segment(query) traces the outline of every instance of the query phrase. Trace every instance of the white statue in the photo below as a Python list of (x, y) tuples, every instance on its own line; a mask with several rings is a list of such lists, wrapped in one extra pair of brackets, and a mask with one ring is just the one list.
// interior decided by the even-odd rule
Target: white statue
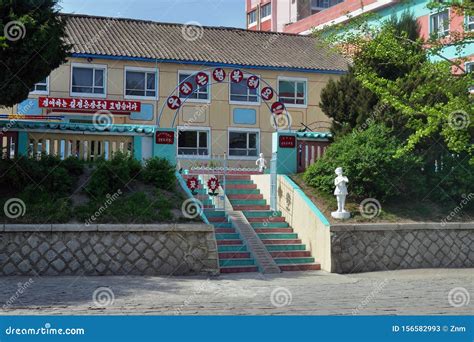
[(265, 161), (263, 153), (261, 153), (260, 152), (259, 157), (256, 161), (256, 165), (258, 166), (259, 172), (264, 172), (266, 168), (266, 161)]
[(347, 188), (348, 178), (345, 176), (343, 176), (343, 169), (339, 166), (335, 171), (337, 176), (334, 181), (335, 187), (334, 194), (337, 199), (337, 207), (338, 205), (337, 211), (331, 213), (331, 217), (338, 219), (346, 219), (350, 217), (350, 213), (344, 209), (346, 197), (348, 193)]

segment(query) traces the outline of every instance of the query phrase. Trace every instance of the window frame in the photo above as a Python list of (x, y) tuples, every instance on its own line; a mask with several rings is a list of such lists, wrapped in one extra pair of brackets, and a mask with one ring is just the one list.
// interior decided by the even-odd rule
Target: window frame
[[(158, 99), (159, 95), (159, 69), (157, 68), (134, 67), (131, 66), (124, 66), (124, 72), (123, 91), (124, 99), (128, 99), (149, 100), (154, 100)], [(127, 90), (126, 86), (127, 76), (127, 71), (136, 72), (144, 72), (146, 76), (149, 73), (155, 73), (155, 96), (128, 95), (126, 94)], [(145, 94), (147, 90), (145, 83)]]
[[(258, 158), (260, 152), (261, 146), (261, 130), (258, 128), (252, 128), (232, 127), (228, 127), (227, 134), (227, 155), (229, 160), (256, 160), (256, 158)], [(247, 133), (247, 147), (249, 142), (248, 135), (248, 133), (255, 133), (257, 134), (256, 143), (256, 156), (239, 156), (231, 155), (230, 152), (231, 148), (230, 147), (230, 133), (233, 133), (231, 132), (242, 133)]]
[[(247, 83), (247, 79), (252, 76), (257, 76), (259, 79), (259, 84), (256, 90), (256, 94), (257, 100), (256, 102), (240, 101), (235, 101), (231, 99), (232, 97), (232, 84), (235, 84), (234, 83), (230, 81), (229, 84), (228, 91), (229, 89), (229, 104), (234, 105), (256, 106), (260, 106), (261, 104), (261, 98), (260, 94), (261, 84), (262, 81), (260, 75), (250, 74), (248, 74), (244, 73), (244, 76), (243, 80), (239, 83)], [(247, 86), (247, 97), (250, 96), (248, 92), (249, 88)]]
[[(193, 102), (194, 103), (204, 103), (208, 104), (211, 103), (212, 96), (211, 92), (211, 88), (212, 88), (210, 84), (212, 81), (212, 77), (210, 72), (206, 71), (202, 71), (203, 72), (207, 74), (209, 78), (209, 83), (207, 84), (207, 88), (208, 98), (206, 99), (201, 99), (187, 98), (185, 103)], [(195, 75), (200, 72), (202, 72), (199, 70), (178, 70), (177, 79), (177, 84), (179, 88), (180, 80), (180, 75), (183, 74), (188, 74), (188, 78), (191, 75)], [(178, 97), (184, 101), (185, 97), (181, 97), (181, 93), (180, 92), (178, 88)]]
[[(211, 128), (207, 126), (178, 126), (177, 129), (176, 152), (177, 159), (208, 159), (212, 155), (211, 150), (212, 147), (211, 142)], [(180, 154), (179, 153), (179, 135), (180, 131), (188, 131), (207, 132), (207, 144), (208, 154), (206, 155)], [(199, 143), (199, 134), (197, 137), (197, 143)], [(199, 147), (196, 148), (199, 149)]]
[[(296, 77), (278, 76), (277, 81), (277, 86), (278, 100), (281, 101), (280, 90), (280, 81), (297, 82), (304, 82), (304, 104), (295, 104), (283, 102), (281, 103), (284, 103), (285, 107), (294, 108), (307, 108), (308, 106), (308, 79), (306, 78)], [(295, 100), (298, 99), (295, 92)]]
[(474, 60), (472, 61), (468, 61), (464, 63), (464, 67), (465, 73), (474, 73)]
[[(262, 5), (260, 9), (260, 19), (261, 21), (265, 21), (269, 19), (271, 19), (272, 13), (272, 9), (271, 2), (269, 2), (267, 3)], [(264, 8), (270, 8), (270, 13), (264, 16)]]
[[(107, 98), (107, 87), (108, 79), (107, 77), (108, 73), (108, 66), (105, 64), (97, 64), (75, 63), (71, 63), (70, 80), (70, 97), (84, 97), (103, 98)], [(87, 68), (95, 70), (96, 69), (103, 69), (103, 84), (104, 92), (103, 94), (95, 93), (91, 93), (73, 92), (73, 72), (75, 67), (80, 68)]]
[[(248, 27), (252, 27), (257, 25), (258, 19), (257, 21), (258, 16), (258, 12), (257, 9), (255, 9), (247, 13), (247, 15)], [(255, 14), (255, 20), (252, 22), (250, 22), (250, 20), (251, 14)]]
[[(445, 10), (430, 14), (429, 19), (429, 30), (430, 36), (436, 34), (439, 40), (440, 39), (446, 37), (448, 37), (450, 32), (451, 26), (450, 17), (451, 19), (451, 13), (450, 9), (445, 9)], [(433, 22), (433, 18), (434, 16), (438, 16), (445, 12), (447, 12), (448, 18), (448, 26), (447, 31), (443, 31), (443, 34), (440, 34), (440, 31), (436, 32), (434, 31)]]
[[(466, 25), (465, 30), (468, 32), (474, 31), (474, 15), (470, 15), (472, 16), (466, 14), (465, 19), (466, 17), (465, 21)], [(469, 29), (470, 24), (471, 26), (472, 24), (473, 28)], [(470, 21), (470, 17), (472, 17), (472, 21)]]
[[(48, 75), (46, 78), (46, 90), (33, 90), (28, 94), (37, 95), (49, 95), (50, 87), (50, 78)], [(39, 83), (35, 83), (34, 87), (36, 87), (36, 84), (40, 83), (38, 82)]]

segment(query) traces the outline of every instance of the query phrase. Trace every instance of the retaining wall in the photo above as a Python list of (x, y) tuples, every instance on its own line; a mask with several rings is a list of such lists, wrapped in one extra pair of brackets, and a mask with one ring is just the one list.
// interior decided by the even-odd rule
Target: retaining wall
[(168, 275), (219, 274), (217, 249), (213, 226), (198, 223), (194, 224), (125, 225), (8, 225), (0, 225), (0, 275)]

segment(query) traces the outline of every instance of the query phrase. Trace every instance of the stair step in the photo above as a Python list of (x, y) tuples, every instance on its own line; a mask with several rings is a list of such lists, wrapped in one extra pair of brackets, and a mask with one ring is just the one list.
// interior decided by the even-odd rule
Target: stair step
[(250, 252), (219, 252), (219, 259), (251, 259)]
[(275, 216), (277, 217), (281, 216), (281, 212), (279, 211), (264, 210), (260, 211), (249, 211), (245, 210), (243, 211), (244, 215), (248, 218), (259, 217), (267, 218), (271, 216)]
[(259, 222), (286, 222), (284, 217), (278, 216), (270, 216), (268, 217), (247, 217), (247, 220), (250, 222), (248, 223)]
[(227, 217), (223, 216), (212, 216), (208, 217), (208, 219), (210, 223), (221, 222), (226, 222), (227, 224), (228, 220)]
[(261, 194), (227, 194), (227, 196), (229, 199), (230, 200), (261, 200), (263, 199), (263, 195)]
[(232, 223), (228, 222), (221, 222), (217, 223), (212, 223), (215, 228), (233, 228)]
[(299, 239), (262, 239), (262, 242), (266, 245), (286, 245), (297, 244), (301, 244), (301, 240)]
[(262, 199), (263, 200), (254, 200), (248, 199), (250, 200), (230, 200), (233, 206), (242, 206), (240, 205), (251, 206), (255, 205), (258, 206), (263, 206), (267, 204), (266, 200)]
[(270, 206), (268, 205), (233, 205), (234, 210), (239, 211), (268, 211), (270, 208)]
[(225, 211), (213, 210), (204, 210), (204, 213), (208, 219), (211, 217), (225, 217), (226, 215)]
[(226, 189), (236, 189), (243, 190), (250, 189), (254, 190), (257, 189), (256, 185), (254, 184), (226, 184)]
[(222, 245), (218, 246), (218, 251), (219, 253), (224, 252), (240, 252), (247, 251), (247, 247), (245, 245), (241, 244), (239, 245)]
[(237, 240), (217, 240), (217, 245), (243, 245), (243, 242), (239, 239)]
[(218, 234), (231, 234), (235, 233), (235, 229), (233, 228), (215, 228), (215, 233)]
[(250, 175), (229, 175), (225, 177), (227, 178), (225, 179), (234, 180), (249, 180), (251, 179)]
[(284, 222), (252, 222), (251, 225), (252, 227), (257, 228), (287, 228), (289, 227), (288, 223)]
[(254, 272), (258, 272), (258, 267), (256, 266), (238, 266), (236, 267), (221, 267), (220, 270), (221, 273), (239, 273)]
[(274, 258), (275, 262), (278, 264), (288, 265), (297, 264), (305, 264), (314, 263), (314, 261), (315, 261), (313, 257), (299, 257), (297, 258)]
[(311, 252), (309, 251), (274, 251), (270, 253), (273, 258), (290, 258), (307, 257), (311, 257)]
[(236, 189), (232, 188), (230, 189), (226, 189), (226, 195), (241, 194), (260, 194), (260, 191), (257, 189)]
[[(240, 179), (228, 179), (226, 176), (226, 185), (237, 184), (254, 184), (252, 180)], [(222, 184), (223, 182), (223, 180), (219, 180), (221, 181)]]
[(266, 245), (266, 247), (269, 252), (282, 251), (305, 251), (306, 249), (306, 245), (302, 244), (282, 244), (280, 245), (276, 244), (274, 245)]
[(298, 238), (298, 234), (294, 233), (266, 233), (264, 234), (258, 234), (258, 235), (262, 240), (267, 239), (273, 240), (278, 239), (296, 239)]
[(278, 265), (281, 271), (304, 271), (317, 270), (321, 270), (321, 265), (316, 263), (315, 264), (311, 264), (291, 265)]
[(274, 233), (293, 233), (293, 229), (291, 228), (256, 228), (254, 229), (257, 234)]
[(240, 239), (240, 238), (239, 234), (235, 233), (227, 233), (225, 234), (216, 234), (216, 239), (219, 240), (236, 240)]
[(254, 259), (220, 259), (219, 262), (220, 267), (233, 266), (253, 266), (256, 264), (255, 263)]

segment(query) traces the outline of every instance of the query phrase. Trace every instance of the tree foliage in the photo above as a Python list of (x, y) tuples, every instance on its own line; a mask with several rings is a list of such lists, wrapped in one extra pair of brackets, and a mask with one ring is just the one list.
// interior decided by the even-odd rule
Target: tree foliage
[(0, 77), (0, 106), (12, 106), (26, 99), (34, 84), (46, 78), (53, 70), (66, 61), (69, 46), (64, 42), (65, 32), (65, 24), (60, 18), (56, 8), (57, 0), (5, 0), (0, 2), (0, 53), (1, 68)]

